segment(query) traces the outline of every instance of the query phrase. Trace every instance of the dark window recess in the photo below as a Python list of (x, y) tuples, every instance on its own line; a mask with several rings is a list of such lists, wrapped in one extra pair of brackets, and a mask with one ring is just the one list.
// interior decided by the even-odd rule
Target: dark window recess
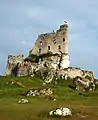
[(56, 40), (53, 40), (53, 43), (56, 44)]
[(39, 53), (41, 53), (41, 49), (39, 49)]
[(47, 34), (44, 34), (45, 37)]
[(12, 69), (11, 74), (15, 76), (16, 78), (18, 76), (18, 72), (19, 64), (18, 62), (17, 65)]
[(65, 35), (65, 32), (63, 32), (63, 35)]
[(58, 48), (61, 49), (61, 45), (59, 45)]
[(63, 42), (65, 42), (65, 38), (63, 38)]
[(48, 46), (48, 50), (50, 50), (50, 46)]

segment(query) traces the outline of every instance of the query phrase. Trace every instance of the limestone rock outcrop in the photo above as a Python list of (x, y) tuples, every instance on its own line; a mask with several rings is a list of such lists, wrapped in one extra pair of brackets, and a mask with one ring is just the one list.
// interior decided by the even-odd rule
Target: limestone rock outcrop
[(26, 92), (26, 96), (36, 96), (43, 95), (48, 96), (53, 94), (53, 92), (51, 88), (46, 88), (42, 89), (31, 89)]
[(88, 91), (86, 90), (90, 91), (93, 91), (94, 93), (96, 85), (95, 81), (91, 80), (91, 76), (90, 78), (88, 75), (84, 78), (78, 77), (78, 76), (74, 78), (73, 83), (73, 84), (75, 88), (75, 90), (82, 91)]
[(61, 76), (62, 80), (64, 77), (65, 81), (67, 78), (71, 78), (72, 79), (78, 76), (82, 78), (86, 78), (87, 75), (90, 79), (91, 77), (91, 81), (95, 80), (94, 79), (94, 76), (92, 71), (89, 71), (78, 68), (70, 67), (69, 67), (65, 69), (58, 70), (57, 74), (59, 75), (57, 76)]

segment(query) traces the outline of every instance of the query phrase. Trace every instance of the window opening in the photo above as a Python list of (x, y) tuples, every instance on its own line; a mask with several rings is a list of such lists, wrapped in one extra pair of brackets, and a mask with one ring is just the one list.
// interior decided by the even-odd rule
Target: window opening
[(63, 35), (65, 35), (65, 32), (63, 32)]
[(39, 49), (39, 55), (41, 53), (41, 49)]
[(56, 40), (53, 40), (53, 43), (56, 44)]
[(48, 46), (48, 50), (50, 50), (50, 46)]
[(61, 49), (61, 45), (59, 45), (58, 48)]
[(63, 38), (63, 42), (65, 42), (65, 38)]

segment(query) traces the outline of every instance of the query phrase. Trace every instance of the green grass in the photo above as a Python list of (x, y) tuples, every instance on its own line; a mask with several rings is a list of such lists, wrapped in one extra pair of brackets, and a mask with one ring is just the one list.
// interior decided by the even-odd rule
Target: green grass
[[(55, 85), (51, 84), (46, 85), (48, 86), (43, 86), (43, 82), (40, 78), (36, 76), (32, 77), (28, 76), (22, 77), (9, 77), (11, 76), (5, 77), (1, 76), (0, 79), (0, 120), (22, 120), (20, 119), (27, 120), (83, 120), (81, 119), (88, 120), (86, 119), (93, 120), (97, 120), (98, 118), (98, 88), (94, 93), (92, 92), (80, 92), (83, 94), (81, 95), (80, 96), (78, 91), (75, 91), (68, 87), (71, 83), (71, 81), (65, 81), (67, 82), (61, 81), (59, 81), (59, 83)], [(46, 87), (50, 87), (54, 90), (53, 91), (54, 94), (49, 97), (42, 96), (32, 97), (33, 96), (29, 97), (23, 96), (22, 93), (24, 93), (31, 88), (43, 88)], [(54, 108), (58, 108), (56, 107), (69, 107), (72, 111), (73, 116), (65, 118), (51, 117), (48, 116), (48, 112)], [(25, 104), (18, 104), (18, 100), (22, 99), (20, 98), (25, 98), (29, 100), (29, 102)], [(24, 87), (24, 88), (16, 84), (11, 84), (12, 81), (16, 81), (21, 83)], [(56, 101), (52, 101), (51, 97), (57, 99)], [(86, 117), (82, 118), (84, 114), (84, 117), (86, 114)], [(7, 83), (8, 81), (8, 85)]]

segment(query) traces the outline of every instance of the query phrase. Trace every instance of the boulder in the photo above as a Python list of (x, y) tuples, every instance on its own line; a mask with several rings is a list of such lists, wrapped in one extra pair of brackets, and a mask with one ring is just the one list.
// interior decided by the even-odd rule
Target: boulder
[(72, 116), (71, 110), (68, 108), (64, 108), (60, 107), (62, 108), (58, 108), (51, 111), (49, 113), (50, 116), (64, 116), (62, 117), (68, 116)]
[(75, 89), (79, 91), (79, 90), (86, 91), (86, 90), (91, 91), (95, 91), (95, 87), (96, 85), (94, 81), (90, 80), (89, 76), (88, 78), (83, 78), (76, 76), (78, 77), (75, 77), (73, 81), (73, 85), (75, 86)]
[(21, 104), (28, 103), (28, 100), (26, 99), (22, 99), (17, 102)]

